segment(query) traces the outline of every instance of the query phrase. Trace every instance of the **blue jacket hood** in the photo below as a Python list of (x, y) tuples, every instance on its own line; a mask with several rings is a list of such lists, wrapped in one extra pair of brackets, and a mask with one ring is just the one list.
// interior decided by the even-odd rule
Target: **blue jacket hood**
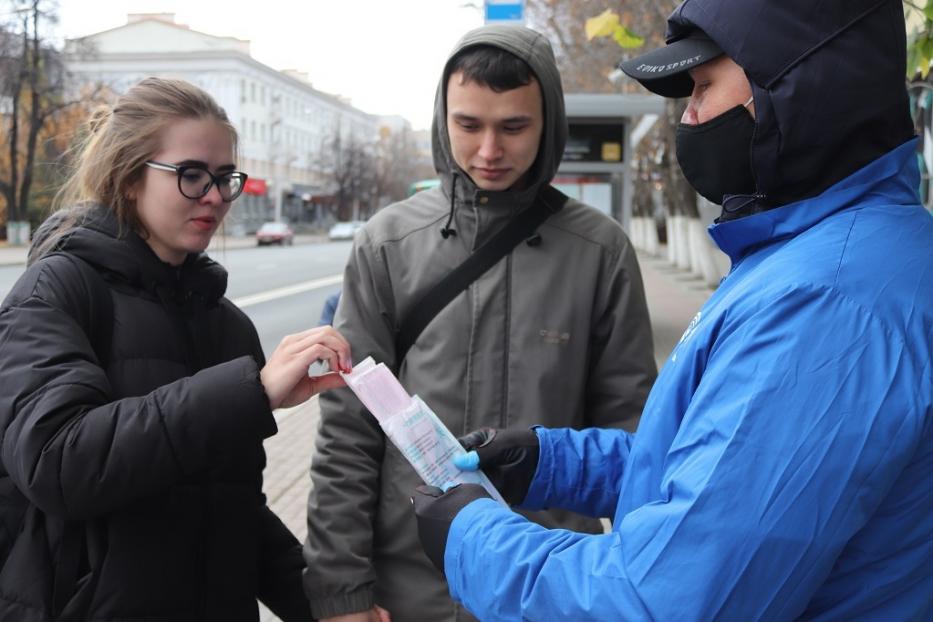
[(668, 43), (679, 39), (699, 27), (745, 70), (753, 88), (756, 116), (756, 130), (752, 146), (752, 165), (757, 185), (758, 201), (726, 201), (724, 217), (739, 204), (743, 215), (814, 196), (907, 141), (913, 134), (905, 85), (906, 61), (906, 34), (901, 0), (828, 0), (820, 3), (809, 0), (684, 0), (668, 19)]

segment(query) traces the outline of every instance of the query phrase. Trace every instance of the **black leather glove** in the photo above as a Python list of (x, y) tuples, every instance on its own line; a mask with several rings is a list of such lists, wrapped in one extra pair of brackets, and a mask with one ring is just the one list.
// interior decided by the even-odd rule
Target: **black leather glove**
[[(524, 501), (538, 465), (540, 446), (536, 433), (532, 430), (481, 428), (458, 439), (465, 449), (475, 452), (479, 459), (478, 466), (489, 478), (510, 505), (517, 505)], [(470, 467), (455, 458), (454, 464), (466, 471)]]
[(416, 514), (418, 533), (424, 550), (430, 560), (440, 571), (444, 573), (444, 556), (451, 523), (460, 510), (472, 501), (483, 498), (491, 498), (484, 488), (476, 484), (463, 484), (449, 488), (446, 494), (442, 489), (432, 486), (418, 486), (414, 495), (411, 499)]

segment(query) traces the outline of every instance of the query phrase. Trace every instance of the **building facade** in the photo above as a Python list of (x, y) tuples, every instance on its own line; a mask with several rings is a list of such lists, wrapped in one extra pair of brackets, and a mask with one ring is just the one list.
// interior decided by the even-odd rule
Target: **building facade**
[(293, 71), (277, 71), (252, 58), (248, 41), (198, 32), (175, 22), (174, 14), (130, 14), (126, 25), (66, 42), (67, 67), (77, 84), (101, 84), (119, 94), (146, 76), (184, 79), (206, 90), (221, 104), (239, 133), (239, 167), (251, 176), (246, 190), (231, 211), (226, 223), (233, 233), (250, 233), (264, 221), (284, 219), (301, 223), (315, 222), (324, 227), (332, 216), (328, 208), (333, 196), (333, 143), (374, 144), (379, 136), (379, 118), (357, 109), (341, 98), (314, 89), (305, 74)]

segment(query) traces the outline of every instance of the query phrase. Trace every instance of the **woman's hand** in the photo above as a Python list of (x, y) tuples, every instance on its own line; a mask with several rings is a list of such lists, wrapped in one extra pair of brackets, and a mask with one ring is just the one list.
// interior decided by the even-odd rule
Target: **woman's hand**
[[(317, 393), (346, 385), (337, 371), (350, 372), (352, 368), (349, 344), (343, 336), (330, 326), (322, 326), (284, 337), (260, 373), (260, 379), (267, 395), (272, 409), (294, 406), (302, 403)], [(309, 376), (308, 369), (317, 360), (326, 361), (332, 371), (318, 376)]]

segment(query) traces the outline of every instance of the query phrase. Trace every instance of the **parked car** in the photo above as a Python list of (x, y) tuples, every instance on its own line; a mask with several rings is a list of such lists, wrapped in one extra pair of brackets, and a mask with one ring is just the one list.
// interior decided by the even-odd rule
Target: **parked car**
[(278, 222), (268, 222), (263, 224), (256, 233), (256, 237), (257, 245), (261, 246), (268, 244), (292, 245), (294, 235), (292, 230), (286, 223)]
[(353, 239), (354, 235), (365, 223), (364, 221), (349, 221), (347, 222), (339, 222), (333, 225), (328, 232), (328, 236), (330, 240), (348, 240)]

